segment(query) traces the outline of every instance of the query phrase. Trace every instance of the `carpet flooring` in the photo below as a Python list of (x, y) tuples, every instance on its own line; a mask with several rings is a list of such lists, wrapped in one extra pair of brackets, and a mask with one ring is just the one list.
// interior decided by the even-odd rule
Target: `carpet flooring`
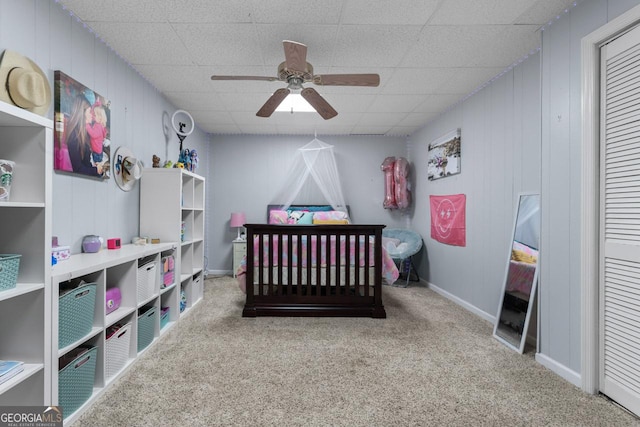
[(507, 348), (492, 337), (492, 325), (427, 288), (415, 285), (405, 288), (383, 287), (383, 300), (388, 319), (343, 318), (241, 318), (244, 296), (231, 277), (216, 277), (205, 280), (204, 299), (139, 358), (73, 425), (97, 427), (132, 426), (597, 426), (640, 426), (640, 420), (604, 397), (587, 394), (537, 363), (531, 353), (519, 354)]

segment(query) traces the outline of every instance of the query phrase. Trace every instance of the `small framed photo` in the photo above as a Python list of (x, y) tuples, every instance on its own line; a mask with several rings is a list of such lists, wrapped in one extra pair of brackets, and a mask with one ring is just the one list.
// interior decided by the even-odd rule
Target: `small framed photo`
[(431, 143), (428, 147), (428, 180), (434, 180), (461, 173), (461, 129), (457, 129), (449, 132)]

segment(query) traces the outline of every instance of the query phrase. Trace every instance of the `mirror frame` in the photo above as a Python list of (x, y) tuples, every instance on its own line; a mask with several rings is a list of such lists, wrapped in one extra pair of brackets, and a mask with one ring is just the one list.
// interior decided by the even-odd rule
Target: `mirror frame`
[[(501, 288), (500, 300), (494, 324), (493, 333), (493, 337), (508, 347), (523, 354), (526, 343), (532, 311), (539, 304), (535, 304), (537, 293), (539, 268), (540, 260), (540, 236), (538, 236), (538, 253), (528, 305), (523, 328), (523, 332), (518, 347), (497, 334), (498, 326), (500, 325), (500, 321), (507, 285), (509, 270), (509, 263), (511, 259), (511, 253), (515, 239), (516, 227), (522, 199), (527, 196), (536, 196), (540, 197), (540, 193), (532, 192), (520, 192), (518, 196), (513, 219), (513, 224), (506, 265), (505, 270), (503, 284)], [(539, 215), (538, 221), (542, 220)]]

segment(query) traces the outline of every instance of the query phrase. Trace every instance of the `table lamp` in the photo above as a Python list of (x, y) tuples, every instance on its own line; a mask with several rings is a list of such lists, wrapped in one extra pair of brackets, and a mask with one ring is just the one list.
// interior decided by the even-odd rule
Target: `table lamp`
[(237, 239), (235, 240), (241, 240), (240, 229), (242, 227), (243, 227), (246, 221), (245, 213), (243, 212), (233, 212), (235, 213), (231, 213), (230, 223), (230, 227), (237, 227)]

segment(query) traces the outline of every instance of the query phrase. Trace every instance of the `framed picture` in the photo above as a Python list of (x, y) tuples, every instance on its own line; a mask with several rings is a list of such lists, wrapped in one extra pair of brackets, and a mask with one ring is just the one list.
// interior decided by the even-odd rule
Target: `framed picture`
[(103, 180), (110, 178), (110, 120), (111, 114), (109, 101), (99, 94), (60, 71), (55, 70), (54, 109), (55, 130), (54, 135), (54, 170), (91, 177)]
[(461, 130), (457, 129), (444, 135), (433, 142), (428, 147), (428, 180), (434, 180), (460, 173), (461, 153)]

